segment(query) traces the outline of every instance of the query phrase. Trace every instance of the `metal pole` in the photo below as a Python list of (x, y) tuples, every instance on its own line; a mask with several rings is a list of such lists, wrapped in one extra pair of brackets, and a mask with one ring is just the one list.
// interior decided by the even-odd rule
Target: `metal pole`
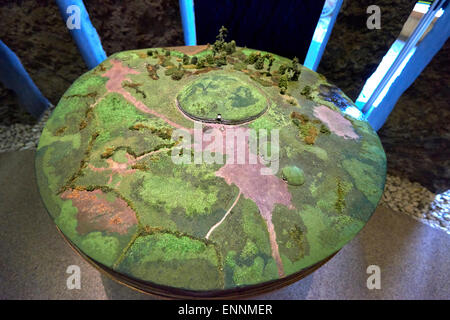
[(17, 94), (20, 103), (30, 114), (36, 118), (40, 118), (49, 105), (49, 101), (45, 98), (33, 81), (23, 66), (16, 54), (10, 49), (0, 40), (0, 81), (8, 88), (12, 90)]
[[(321, 42), (318, 51), (314, 45), (314, 34), (311, 40), (309, 49), (305, 58), (304, 66), (309, 68), (314, 71), (316, 71), (320, 62), (331, 34), (342, 4), (344, 0), (337, 0), (334, 7), (333, 11), (328, 14), (332, 16), (325, 19), (330, 19), (325, 35), (322, 42)], [(320, 16), (316, 28), (319, 24), (323, 16)]]
[(431, 5), (428, 11), (422, 18), (405, 44), (389, 69), (364, 106), (362, 111), (367, 117), (373, 109), (373, 105), (392, 77), (396, 72), (401, 64), (404, 60), (410, 51), (417, 43), (434, 18), (436, 13), (442, 6), (445, 0), (435, 0)]
[[(55, 0), (58, 6), (65, 23), (67, 26), (85, 62), (90, 70), (106, 59), (106, 54), (103, 49), (100, 38), (95, 28), (91, 22), (87, 11), (82, 0)], [(69, 28), (68, 22), (72, 19), (80, 19), (79, 29), (77, 26)], [(74, 16), (79, 14), (79, 17)]]

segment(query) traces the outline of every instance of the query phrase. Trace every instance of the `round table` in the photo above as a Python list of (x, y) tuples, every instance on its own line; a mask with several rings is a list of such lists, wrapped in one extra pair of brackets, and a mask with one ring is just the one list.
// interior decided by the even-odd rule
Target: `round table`
[(36, 155), (36, 171), (39, 189), (46, 208), (65, 239), (83, 258), (119, 282), (144, 292), (166, 297), (187, 298), (212, 298), (243, 297), (277, 289), (300, 279), (324, 264), (362, 229), (375, 209), (384, 189), (386, 158), (378, 137), (349, 98), (322, 76), (289, 59), (265, 52), (236, 47), (231, 43), (217, 43), (211, 46), (178, 47), (127, 51), (114, 54), (94, 69), (81, 76), (65, 93), (47, 123), (41, 137)]

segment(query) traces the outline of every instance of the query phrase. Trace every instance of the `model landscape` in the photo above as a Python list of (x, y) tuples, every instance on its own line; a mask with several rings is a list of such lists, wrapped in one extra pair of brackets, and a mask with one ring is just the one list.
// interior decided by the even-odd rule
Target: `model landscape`
[[(283, 278), (319, 263), (337, 251), (360, 231), (375, 209), (383, 191), (386, 161), (383, 149), (376, 134), (365, 121), (361, 120), (353, 103), (336, 87), (327, 83), (324, 77), (300, 65), (295, 57), (291, 60), (269, 53), (236, 46), (234, 41), (226, 42), (226, 29), (222, 28), (215, 44), (206, 46), (137, 50), (117, 53), (78, 79), (64, 95), (47, 123), (40, 140), (36, 160), (38, 182), (43, 201), (58, 227), (78, 249), (93, 260), (126, 276), (158, 285), (196, 291), (215, 291), (263, 283)], [(278, 170), (273, 174), (261, 175), (262, 163), (174, 163), (171, 156), (182, 142), (173, 132), (192, 132), (196, 123), (202, 123), (205, 130), (217, 128), (226, 136), (229, 129), (279, 131)], [(192, 146), (192, 152), (208, 150), (227, 156), (235, 154), (203, 144)]]

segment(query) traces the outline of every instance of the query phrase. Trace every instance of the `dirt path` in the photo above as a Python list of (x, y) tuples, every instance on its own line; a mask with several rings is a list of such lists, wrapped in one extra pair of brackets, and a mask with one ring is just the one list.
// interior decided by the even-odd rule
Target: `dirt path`
[[(233, 148), (228, 148), (223, 143), (220, 150), (212, 141), (206, 145), (202, 140), (199, 145), (194, 143), (192, 146), (199, 151), (219, 152), (227, 156), (231, 156), (237, 162), (239, 150), (245, 150), (245, 163), (227, 163), (216, 172), (216, 176), (223, 178), (229, 185), (234, 184), (239, 188), (240, 192), (234, 203), (221, 220), (210, 229), (206, 238), (225, 220), (238, 201), (241, 195), (254, 201), (258, 207), (261, 215), (266, 223), (273, 257), (277, 264), (279, 276), (284, 277), (284, 271), (276, 238), (276, 234), (272, 220), (272, 214), (275, 204), (282, 204), (293, 210), (290, 191), (289, 193), (286, 182), (273, 175), (262, 175), (261, 170), (265, 168), (262, 159), (258, 156), (250, 153), (249, 142), (248, 138), (238, 139), (235, 130), (241, 130), (244, 136), (250, 129), (237, 126), (218, 124), (207, 124), (210, 128), (219, 130), (223, 141), (227, 141), (227, 135), (232, 134), (236, 143)], [(193, 129), (188, 129), (172, 121), (165, 116), (149, 108), (143, 103), (139, 101), (122, 87), (122, 82), (129, 81), (128, 74), (136, 74), (140, 72), (123, 65), (120, 61), (112, 60), (112, 68), (102, 75), (109, 78), (106, 84), (107, 91), (118, 93), (142, 112), (158, 117), (174, 128), (185, 130), (192, 134)], [(121, 174), (129, 174), (133, 169), (128, 169), (129, 163), (135, 163), (136, 159), (130, 159), (128, 163), (120, 164), (109, 161), (110, 169)], [(255, 165), (250, 159), (255, 159), (259, 159)]]

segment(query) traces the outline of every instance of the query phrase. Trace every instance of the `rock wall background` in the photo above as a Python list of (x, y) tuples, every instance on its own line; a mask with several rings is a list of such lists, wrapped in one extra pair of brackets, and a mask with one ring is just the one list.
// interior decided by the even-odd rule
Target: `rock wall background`
[[(75, 79), (88, 70), (87, 69), (62, 19), (54, 0), (30, 0), (8, 1), (1, 0), (0, 5), (0, 39), (16, 53), (33, 80), (47, 98), (56, 105), (62, 95)], [(88, 13), (101, 38), (103, 46), (107, 54), (129, 49), (164, 46), (174, 46), (183, 44), (183, 35), (178, 0), (129, 0), (125, 1), (115, 0), (84, 0)], [(0, 124), (23, 123), (30, 124), (36, 121), (18, 108), (16, 99), (13, 93), (0, 84)]]
[[(332, 82), (342, 89), (352, 100), (356, 100), (367, 79), (376, 69), (381, 60), (400, 33), (417, 0), (344, 0), (328, 43), (317, 71), (323, 74)], [(381, 29), (368, 29), (366, 23), (369, 16), (366, 12), (369, 5), (379, 5), (381, 12)]]
[(422, 73), (400, 98), (385, 124), (378, 133), (388, 156), (388, 168), (389, 172), (398, 176), (406, 177), (413, 181), (418, 182), (433, 192), (440, 193), (450, 188), (450, 109), (449, 105), (450, 99), (450, 41), (447, 41), (443, 48), (438, 52)]
[(184, 44), (179, 5), (179, 0), (104, 0), (100, 1), (92, 0), (86, 0), (84, 1), (90, 16), (91, 20), (100, 36), (104, 49), (108, 55), (119, 51), (142, 48), (170, 46), (176, 46)]
[[(36, 84), (47, 98), (54, 104), (58, 102), (60, 96), (77, 77), (86, 71), (84, 64), (59, 13), (58, 9), (54, 1), (3, 1), (0, 8), (0, 39), (12, 50), (17, 54), (26, 69)], [(15, 123), (32, 123), (33, 119), (18, 108), (16, 99), (12, 92), (0, 85), (0, 123), (4, 124)]]
[[(418, 182), (434, 192), (450, 189), (450, 176), (449, 161), (450, 157), (449, 108), (449, 42), (400, 99), (385, 126), (378, 132), (388, 154), (388, 173)], [(74, 80), (87, 70), (53, 0), (22, 0), (14, 1), (0, 0), (0, 38), (17, 54), (37, 85), (54, 105)], [(411, 0), (365, 0), (355, 1), (345, 0), (318, 70), (341, 88), (353, 99), (357, 97), (367, 77), (370, 76), (400, 31), (415, 3)], [(101, 38), (105, 51), (109, 54), (125, 49), (183, 45), (183, 37), (178, 0), (105, 0), (101, 1), (85, 0), (91, 19)], [(23, 147), (32, 147), (36, 142), (44, 121), (35, 127), (36, 121), (19, 108), (14, 94), (0, 85), (0, 140), (8, 140), (12, 137), (23, 142)], [(380, 5), (382, 11), (381, 30), (367, 30), (366, 25), (367, 16), (366, 7), (372, 4)], [(14, 143), (0, 141), (0, 149), (10, 149)]]

